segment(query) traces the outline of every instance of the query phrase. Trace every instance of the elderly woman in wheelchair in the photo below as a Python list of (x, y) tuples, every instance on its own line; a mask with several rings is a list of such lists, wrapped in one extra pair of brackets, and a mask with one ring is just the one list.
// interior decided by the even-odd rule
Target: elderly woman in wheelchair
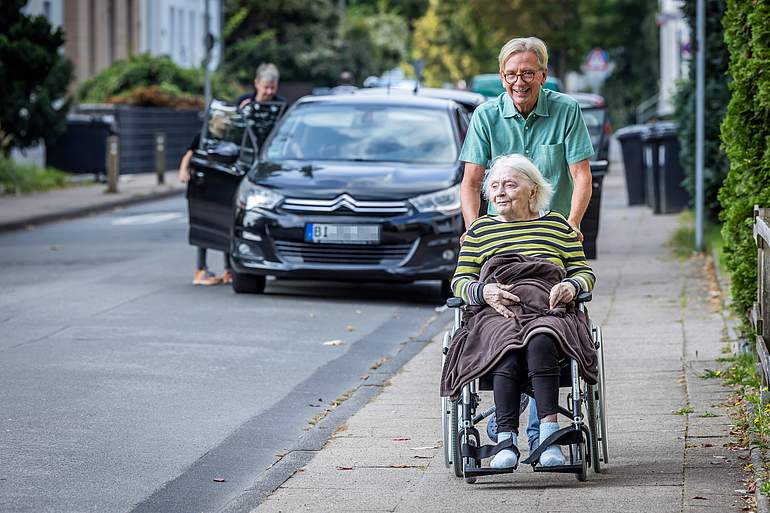
[(582, 246), (574, 230), (560, 213), (546, 210), (552, 194), (551, 186), (532, 162), (522, 155), (509, 155), (496, 159), (484, 182), (484, 193), (494, 206), (498, 215), (480, 217), (469, 227), (461, 248), (452, 286), (453, 293), (466, 305), (461, 329), (454, 333), (442, 371), (441, 396), (459, 398), (469, 382), (481, 378), (492, 385), (497, 421), (497, 445), (476, 458), (493, 456), (488, 473), (511, 471), (517, 467), (520, 455), (517, 445), (521, 393), (532, 387), (540, 420), (540, 447), (535, 452), (540, 467), (563, 467), (566, 462), (558, 441), (560, 430), (557, 418), (561, 371), (560, 360), (572, 359), (580, 376), (588, 384), (596, 384), (598, 376), (597, 349), (586, 314), (575, 302), (579, 294), (591, 292), (596, 277), (586, 261)]

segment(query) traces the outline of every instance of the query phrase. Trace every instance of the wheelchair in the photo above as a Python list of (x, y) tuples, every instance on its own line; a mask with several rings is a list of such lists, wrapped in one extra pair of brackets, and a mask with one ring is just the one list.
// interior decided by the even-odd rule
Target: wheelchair
[[(587, 315), (592, 340), (598, 353), (598, 379), (596, 385), (589, 385), (579, 376), (577, 361), (568, 357), (560, 361), (561, 371), (560, 388), (569, 387), (565, 405), (559, 404), (559, 414), (570, 420), (569, 425), (560, 429), (543, 442), (542, 446), (519, 463), (532, 465), (534, 472), (574, 473), (579, 482), (587, 480), (589, 465), (595, 473), (601, 473), (608, 460), (608, 448), (604, 398), (605, 389), (603, 344), (601, 327), (590, 320), (585, 304), (592, 299), (591, 293), (582, 292), (576, 299), (577, 307)], [(504, 447), (493, 445), (482, 445), (477, 425), (495, 412), (495, 405), (479, 413), (481, 400), (480, 391), (492, 389), (490, 380), (482, 377), (464, 385), (456, 401), (442, 396), (442, 430), (445, 466), (453, 469), (455, 475), (472, 484), (481, 476), (512, 473), (514, 469), (481, 468), (481, 460), (492, 456)], [(442, 368), (454, 334), (462, 325), (462, 316), (465, 306), (462, 299), (454, 297), (447, 300), (446, 305), (454, 311), (454, 322), (452, 328), (444, 334), (442, 352)], [(537, 464), (541, 451), (553, 443), (569, 447), (565, 465), (544, 467)]]

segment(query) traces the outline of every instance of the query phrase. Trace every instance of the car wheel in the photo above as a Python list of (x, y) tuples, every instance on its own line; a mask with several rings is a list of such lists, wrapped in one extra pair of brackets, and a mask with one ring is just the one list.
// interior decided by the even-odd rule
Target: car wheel
[(241, 293), (260, 294), (264, 292), (266, 284), (266, 276), (237, 273), (233, 273), (232, 289), (237, 293)]
[(451, 280), (441, 280), (441, 299), (444, 301), (454, 296), (453, 292), (451, 288)]

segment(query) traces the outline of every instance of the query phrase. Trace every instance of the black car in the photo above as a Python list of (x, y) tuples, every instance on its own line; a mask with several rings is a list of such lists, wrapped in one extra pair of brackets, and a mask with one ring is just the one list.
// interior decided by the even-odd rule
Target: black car
[(262, 293), (267, 276), (314, 279), (411, 282), (424, 279), (441, 280), (443, 295), (449, 295), (449, 282), (454, 270), (463, 223), (460, 211), (461, 164), (457, 160), (469, 117), (465, 109), (453, 101), (403, 95), (344, 95), (308, 97), (299, 100), (282, 118), (254, 158), (257, 142), (249, 129), (249, 116), (232, 113), (229, 139), (205, 145), (193, 156), (190, 192), (190, 242), (196, 245), (229, 252), (234, 270), (233, 289), (238, 292)]

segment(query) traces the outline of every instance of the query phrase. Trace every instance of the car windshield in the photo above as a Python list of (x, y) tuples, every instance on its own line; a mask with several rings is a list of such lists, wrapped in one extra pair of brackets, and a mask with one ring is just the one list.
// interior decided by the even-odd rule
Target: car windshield
[(264, 156), (269, 160), (303, 159), (312, 160), (379, 161), (423, 163), (453, 163), (457, 157), (457, 150), (449, 116), (446, 111), (406, 106), (380, 105), (351, 105), (311, 103), (299, 106), (289, 113), (270, 141)]

